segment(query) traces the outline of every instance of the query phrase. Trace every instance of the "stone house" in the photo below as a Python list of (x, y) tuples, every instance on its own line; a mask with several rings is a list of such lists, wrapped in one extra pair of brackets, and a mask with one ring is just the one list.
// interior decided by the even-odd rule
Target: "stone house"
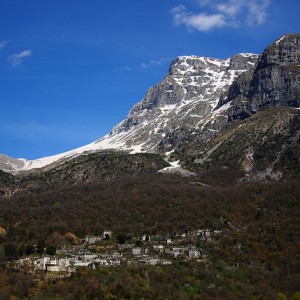
[(91, 245), (96, 243), (97, 242), (101, 241), (102, 239), (101, 237), (97, 236), (86, 236), (84, 240), (85, 244), (89, 244)]
[(111, 239), (112, 237), (112, 231), (110, 230), (105, 230), (103, 233), (103, 239)]

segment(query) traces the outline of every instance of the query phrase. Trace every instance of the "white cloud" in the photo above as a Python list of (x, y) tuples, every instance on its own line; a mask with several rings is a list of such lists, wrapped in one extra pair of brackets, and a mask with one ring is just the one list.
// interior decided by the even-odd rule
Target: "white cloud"
[(244, 26), (257, 26), (263, 24), (267, 16), (267, 10), (272, 0), (198, 0), (200, 11), (199, 13), (194, 13), (189, 11), (182, 5), (177, 6), (172, 9), (171, 12), (173, 19), (175, 25), (184, 25), (189, 29), (195, 29), (199, 31), (209, 31), (218, 28)]
[(12, 66), (17, 66), (21, 64), (24, 58), (29, 57), (33, 54), (32, 53), (31, 49), (27, 49), (29, 50), (25, 50), (19, 53), (16, 53), (9, 56), (9, 61), (11, 62)]
[(174, 23), (177, 25), (185, 25), (190, 29), (195, 29), (199, 31), (208, 31), (215, 28), (222, 27), (226, 25), (224, 16), (221, 14), (208, 14), (204, 12), (199, 14), (193, 14), (187, 11), (187, 10), (184, 6), (180, 5), (172, 9), (171, 14), (172, 12)]
[(1, 42), (0, 40), (0, 50), (4, 48), (4, 47), (10, 42), (6, 40), (2, 40)]

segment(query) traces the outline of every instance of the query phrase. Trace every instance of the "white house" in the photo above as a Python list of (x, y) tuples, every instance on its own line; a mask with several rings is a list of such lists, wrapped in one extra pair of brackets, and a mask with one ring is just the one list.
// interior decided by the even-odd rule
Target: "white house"
[(200, 257), (200, 253), (197, 249), (193, 248), (189, 250), (189, 258), (193, 259), (194, 258), (198, 258)]
[(84, 262), (93, 262), (94, 260), (97, 256), (98, 255), (92, 254), (82, 254), (84, 255), (80, 256), (80, 260)]
[(136, 247), (132, 248), (132, 254), (135, 255), (140, 255), (142, 253), (142, 249), (139, 247)]
[(67, 272), (70, 266), (70, 258), (60, 258), (43, 256), (36, 262), (36, 266), (38, 269), (45, 270), (51, 272)]
[(162, 253), (164, 252), (164, 246), (162, 245), (153, 245), (153, 250), (157, 252)]

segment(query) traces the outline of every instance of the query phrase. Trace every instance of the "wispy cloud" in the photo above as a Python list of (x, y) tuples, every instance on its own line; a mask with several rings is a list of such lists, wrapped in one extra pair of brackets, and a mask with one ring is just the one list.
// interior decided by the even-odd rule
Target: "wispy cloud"
[(121, 71), (128, 72), (132, 70), (132, 68), (128, 66), (123, 66), (116, 68), (115, 71)]
[(129, 72), (132, 71), (139, 71), (144, 69), (148, 69), (160, 66), (171, 61), (171, 60), (172, 59), (163, 57), (164, 58), (154, 59), (147, 62), (143, 62), (139, 65), (133, 66), (132, 67), (126, 66), (122, 66), (118, 68), (115, 69), (115, 71)]
[(31, 49), (27, 49), (29, 50), (25, 50), (19, 53), (16, 53), (9, 56), (9, 60), (13, 67), (20, 65), (23, 61), (24, 58), (29, 57), (33, 54), (32, 53)]
[(161, 58), (157, 60), (150, 60), (149, 62), (143, 63), (141, 64), (141, 68), (146, 69), (144, 68), (149, 68), (162, 65), (166, 62), (169, 62), (170, 60), (170, 58)]
[(198, 0), (200, 12), (196, 13), (192, 12), (182, 5), (177, 6), (172, 9), (171, 12), (173, 16), (173, 21), (175, 25), (185, 25), (188, 29), (192, 29), (204, 32), (219, 28), (227, 27), (256, 26), (263, 24), (265, 22), (267, 15), (267, 10), (272, 0)]
[(256, 24), (260, 25), (263, 24), (267, 16), (267, 9), (271, 2), (270, 0), (266, 0), (262, 1), (250, 1), (248, 4), (249, 14), (247, 19), (248, 25), (253, 26)]
[(0, 50), (4, 48), (5, 46), (6, 48), (6, 45), (10, 42), (6, 40), (2, 40), (1, 42), (0, 40)]

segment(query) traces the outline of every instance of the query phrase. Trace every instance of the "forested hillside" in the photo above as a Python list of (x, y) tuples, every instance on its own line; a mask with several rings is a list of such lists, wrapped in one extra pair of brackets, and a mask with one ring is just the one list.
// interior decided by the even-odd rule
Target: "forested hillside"
[[(101, 269), (97, 271), (81, 271), (62, 281), (48, 281), (42, 287), (34, 276), (17, 271), (2, 269), (0, 287), (1, 299), (10, 299), (9, 294), (22, 298), (29, 293), (32, 299), (208, 299), (275, 299), (279, 291), (290, 297), (299, 290), (299, 227), (300, 189), (297, 177), (289, 182), (241, 185), (203, 186), (196, 182), (174, 176), (157, 175), (140, 178), (130, 178), (104, 183), (82, 186), (75, 186), (1, 199), (1, 214), (0, 225), (2, 229), (0, 239), (5, 255), (4, 260), (16, 258), (22, 255), (31, 247), (38, 244), (57, 247), (75, 242), (68, 239), (70, 232), (78, 238), (83, 238), (86, 234), (97, 235), (109, 227), (115, 235), (126, 234), (128, 240), (145, 233), (151, 235), (174, 233), (183, 233), (198, 228), (214, 228), (222, 230), (223, 234), (213, 243), (205, 245), (196, 241), (208, 255), (207, 261), (200, 263), (196, 261), (177, 263), (167, 267), (123, 267), (119, 269)], [(76, 288), (80, 282), (85, 282), (83, 289)], [(16, 278), (27, 278), (24, 282), (16, 282)]]

